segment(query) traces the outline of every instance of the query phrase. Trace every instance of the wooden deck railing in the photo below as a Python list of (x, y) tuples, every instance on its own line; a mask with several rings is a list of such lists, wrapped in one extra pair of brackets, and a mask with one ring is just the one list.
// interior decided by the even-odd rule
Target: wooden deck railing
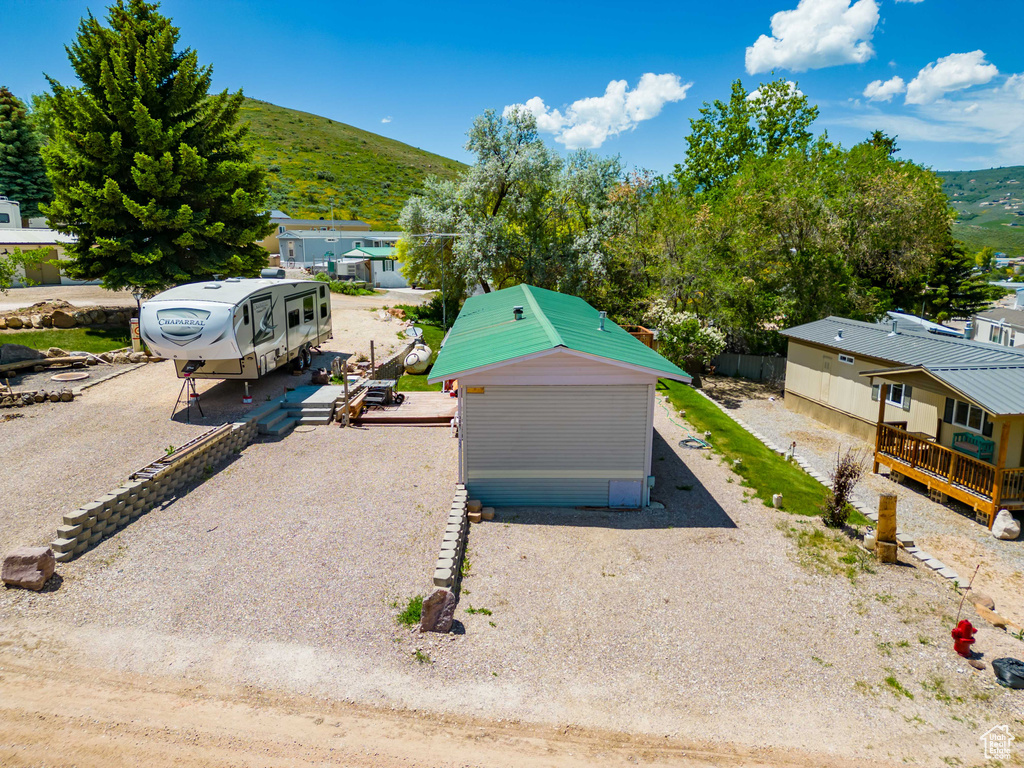
[(1002, 491), (1000, 496), (1001, 502), (1015, 501), (1024, 500), (1024, 467), (1002, 470), (1002, 479), (1001, 483)]
[(890, 425), (880, 424), (877, 451), (883, 455), (893, 457), (915, 469), (928, 473), (952, 486), (959, 486), (987, 500), (993, 500), (997, 472), (1002, 472), (1002, 499), (1020, 499), (1024, 490), (1024, 468), (1000, 470), (993, 465), (958, 452)]

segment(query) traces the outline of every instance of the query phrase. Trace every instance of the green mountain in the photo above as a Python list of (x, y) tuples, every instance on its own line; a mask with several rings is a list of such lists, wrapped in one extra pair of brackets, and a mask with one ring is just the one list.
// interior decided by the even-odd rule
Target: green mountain
[(241, 119), (249, 123), (257, 158), (270, 172), (270, 205), (296, 218), (331, 218), (332, 207), (335, 219), (360, 219), (379, 229), (395, 228), (399, 213), (408, 197), (419, 190), (425, 178), (432, 175), (453, 179), (466, 165), (333, 120), (247, 98), (241, 112)]
[(972, 171), (937, 172), (944, 181), (943, 188), (959, 215), (953, 229), (954, 236), (966, 244), (969, 252), (974, 252), (986, 246), (990, 246), (1011, 256), (1024, 256), (1024, 166), (1007, 167)]

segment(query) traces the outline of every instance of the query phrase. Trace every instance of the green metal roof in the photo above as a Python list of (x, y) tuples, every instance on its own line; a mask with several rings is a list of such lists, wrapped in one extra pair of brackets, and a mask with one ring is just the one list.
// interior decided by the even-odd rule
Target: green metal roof
[(350, 253), (357, 251), (367, 254), (370, 258), (378, 258), (395, 259), (397, 250), (394, 246), (390, 247), (361, 247), (353, 249), (346, 253)]
[[(601, 331), (598, 311), (580, 298), (524, 284), (467, 299), (447, 337), (430, 373), (430, 382), (455, 378), (472, 370), (559, 348), (580, 352), (610, 361), (648, 369), (654, 375), (689, 382), (690, 376), (607, 318)], [(523, 319), (515, 321), (512, 309), (517, 306), (523, 307)]]

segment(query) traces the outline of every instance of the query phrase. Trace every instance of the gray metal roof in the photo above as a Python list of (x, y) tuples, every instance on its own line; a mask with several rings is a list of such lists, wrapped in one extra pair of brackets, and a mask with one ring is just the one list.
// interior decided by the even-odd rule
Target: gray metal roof
[(999, 415), (1018, 414), (1024, 413), (1024, 366), (1005, 366), (967, 366), (927, 367), (928, 371), (938, 379), (952, 388), (969, 396), (990, 413)]
[(868, 323), (833, 316), (782, 331), (782, 335), (796, 341), (805, 341), (853, 355), (861, 355), (890, 362), (902, 366), (935, 366), (990, 365), (1007, 364), (1024, 366), (1024, 351), (981, 342), (936, 335), (920, 330), (920, 326), (909, 328), (897, 322), (897, 333), (892, 333), (892, 323)]

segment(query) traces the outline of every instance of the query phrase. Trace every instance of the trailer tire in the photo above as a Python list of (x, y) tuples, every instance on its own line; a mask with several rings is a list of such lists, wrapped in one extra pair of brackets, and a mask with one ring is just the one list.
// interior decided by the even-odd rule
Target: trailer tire
[(309, 347), (305, 347), (300, 351), (301, 363), (302, 369), (306, 369), (310, 367), (312, 362), (312, 356)]

